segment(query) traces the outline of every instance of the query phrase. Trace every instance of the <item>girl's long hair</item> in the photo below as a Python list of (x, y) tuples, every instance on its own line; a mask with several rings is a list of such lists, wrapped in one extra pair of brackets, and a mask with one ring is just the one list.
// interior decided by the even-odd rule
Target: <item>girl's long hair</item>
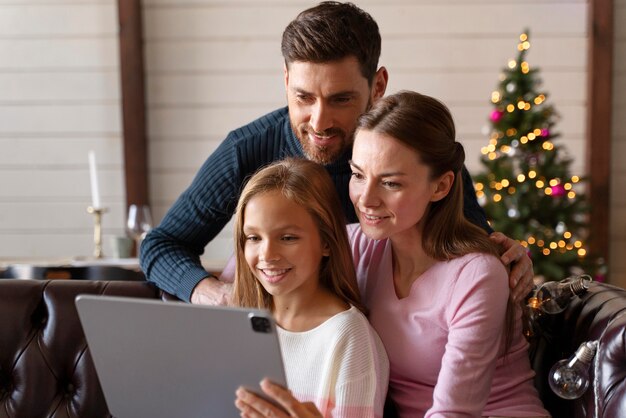
[(236, 270), (233, 300), (234, 304), (238, 306), (268, 309), (273, 310), (273, 299), (256, 278), (247, 263), (244, 255), (246, 238), (243, 232), (245, 210), (248, 203), (253, 197), (269, 192), (278, 191), (286, 198), (306, 209), (313, 219), (318, 228), (322, 242), (328, 246), (329, 254), (322, 259), (319, 277), (320, 284), (346, 302), (365, 312), (364, 306), (361, 302), (342, 208), (333, 182), (326, 170), (319, 164), (303, 159), (288, 158), (265, 167), (252, 176), (244, 188), (238, 202), (235, 217), (234, 235), (236, 259)]

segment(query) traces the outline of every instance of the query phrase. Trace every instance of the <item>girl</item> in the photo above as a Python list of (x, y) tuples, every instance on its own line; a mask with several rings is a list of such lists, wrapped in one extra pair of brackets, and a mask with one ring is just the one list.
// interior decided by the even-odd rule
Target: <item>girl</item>
[[(389, 393), (400, 417), (537, 417), (550, 415), (543, 408), (532, 382), (533, 374), (528, 359), (527, 344), (521, 333), (521, 313), (508, 302), (507, 272), (497, 256), (497, 250), (484, 232), (464, 219), (463, 214), (461, 171), (465, 157), (462, 145), (455, 141), (455, 128), (451, 114), (443, 104), (433, 98), (412, 92), (402, 92), (379, 100), (359, 119), (351, 163), (350, 195), (360, 223), (348, 227), (362, 297), (370, 312), (369, 320), (385, 344), (391, 364)], [(288, 409), (291, 417), (312, 417), (316, 414), (296, 402), (282, 389), (266, 382), (263, 389)], [(273, 409), (261, 400), (246, 393), (249, 404), (262, 416), (282, 417), (287, 415)]]
[[(239, 306), (269, 309), (276, 319), (289, 389), (298, 400), (313, 403), (323, 416), (344, 417), (381, 417), (388, 381), (388, 361), (382, 344), (363, 314), (344, 221), (341, 217), (340, 203), (332, 181), (322, 166), (309, 161), (289, 159), (264, 168), (254, 175), (245, 186), (238, 203), (235, 222), (236, 268), (233, 302)], [(250, 410), (244, 402), (235, 402), (244, 417)]]

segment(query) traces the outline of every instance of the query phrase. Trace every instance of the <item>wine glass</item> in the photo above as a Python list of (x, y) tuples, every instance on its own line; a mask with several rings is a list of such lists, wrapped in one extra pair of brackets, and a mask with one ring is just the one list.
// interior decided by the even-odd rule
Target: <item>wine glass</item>
[(152, 219), (149, 206), (145, 205), (130, 204), (128, 211), (128, 215), (126, 229), (128, 233), (135, 241), (137, 245), (137, 253), (139, 253), (140, 246), (142, 241), (150, 230), (152, 229)]

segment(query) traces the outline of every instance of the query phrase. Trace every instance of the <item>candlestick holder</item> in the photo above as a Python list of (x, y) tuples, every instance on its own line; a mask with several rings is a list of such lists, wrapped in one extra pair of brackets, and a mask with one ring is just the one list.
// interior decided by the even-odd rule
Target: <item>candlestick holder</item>
[(96, 208), (92, 206), (87, 207), (87, 212), (94, 215), (94, 254), (93, 252), (94, 257), (99, 259), (103, 258), (102, 243), (102, 215), (108, 210), (105, 208)]

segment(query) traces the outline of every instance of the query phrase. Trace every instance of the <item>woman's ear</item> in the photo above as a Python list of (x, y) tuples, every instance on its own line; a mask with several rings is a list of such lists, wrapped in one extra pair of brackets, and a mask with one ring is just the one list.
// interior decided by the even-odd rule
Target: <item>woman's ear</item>
[(452, 171), (448, 171), (432, 182), (433, 187), (432, 188), (431, 201), (434, 202), (441, 200), (447, 196), (451, 189), (455, 179), (455, 175)]
[(326, 257), (330, 256), (330, 248), (329, 246), (325, 241), (322, 245), (322, 256)]

